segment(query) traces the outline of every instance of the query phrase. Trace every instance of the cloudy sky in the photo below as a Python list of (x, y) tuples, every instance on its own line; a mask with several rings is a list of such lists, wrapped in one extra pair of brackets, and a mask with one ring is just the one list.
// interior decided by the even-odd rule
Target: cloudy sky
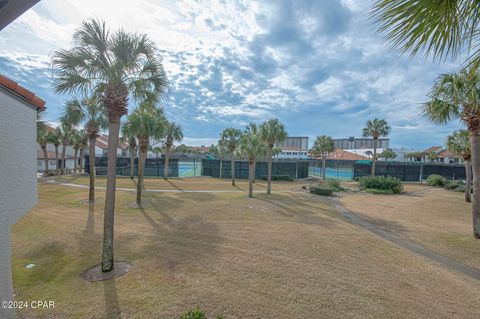
[(290, 135), (314, 136), (324, 134), (336, 137), (360, 136), (364, 122), (375, 117), (385, 118), (392, 126), (391, 143), (392, 147), (421, 148), (443, 144), (445, 135), (460, 127), (458, 123), (440, 127), (432, 125), (419, 117), (418, 106), (427, 99), (427, 94), (438, 73), (452, 71), (458, 65), (450, 62), (433, 62), (422, 57), (398, 56), (386, 46), (365, 17), (372, 2), (367, 0), (289, 1), (268, 1), (118, 0), (43, 0), (6, 28), (0, 32), (0, 72), (25, 86), (47, 101), (46, 120), (57, 121), (62, 111), (62, 105), (68, 96), (56, 94), (51, 85), (52, 76), (49, 64), (51, 52), (59, 48), (69, 48), (72, 34), (82, 20), (93, 17), (104, 19), (112, 29), (122, 27), (128, 31), (146, 33), (157, 45), (170, 81), (170, 97), (162, 103), (169, 118), (181, 124), (186, 137), (184, 142), (192, 145), (209, 144), (216, 141), (221, 130), (228, 126), (242, 128), (249, 122), (260, 122), (276, 116), (285, 124)]

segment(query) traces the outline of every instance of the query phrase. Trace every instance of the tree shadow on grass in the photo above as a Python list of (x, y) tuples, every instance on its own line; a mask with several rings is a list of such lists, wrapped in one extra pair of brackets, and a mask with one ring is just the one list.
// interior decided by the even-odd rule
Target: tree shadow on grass
[(118, 296), (116, 286), (116, 280), (114, 279), (103, 281), (104, 294), (105, 306), (105, 318), (112, 319), (121, 317), (121, 311), (118, 299)]

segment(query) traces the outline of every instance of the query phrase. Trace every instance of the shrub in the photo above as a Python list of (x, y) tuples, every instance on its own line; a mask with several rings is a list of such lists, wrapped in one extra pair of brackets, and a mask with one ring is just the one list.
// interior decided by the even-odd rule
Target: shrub
[(330, 196), (333, 194), (333, 190), (331, 188), (317, 187), (310, 187), (310, 193), (318, 195), (326, 196)]
[[(207, 318), (205, 312), (201, 311), (198, 307), (196, 310), (190, 310), (180, 317), (180, 319), (205, 319)], [(215, 318), (218, 319), (224, 319), (224, 317), (223, 315), (219, 315)]]
[(456, 188), (452, 189), (452, 191), (456, 192), (460, 192), (465, 193), (466, 189), (467, 188), (463, 185), (461, 186), (460, 186)]
[(464, 182), (460, 180), (447, 180), (445, 183), (444, 188), (448, 190), (454, 190), (460, 187), (464, 186)]
[(342, 191), (343, 189), (343, 188), (338, 180), (333, 178), (328, 178), (324, 181), (319, 182), (319, 186), (325, 188), (329, 188), (333, 190), (334, 191)]
[(444, 187), (447, 182), (447, 179), (437, 174), (433, 174), (428, 176), (426, 181), (428, 185), (433, 186), (435, 186)]
[(359, 182), (359, 186), (361, 190), (368, 190), (372, 191), (372, 189), (381, 190), (389, 190), (393, 193), (401, 193), (403, 189), (403, 185), (400, 179), (394, 177), (388, 176), (367, 176), (359, 178)]
[(380, 189), (368, 188), (370, 189), (365, 189), (366, 192), (374, 194), (385, 195), (391, 195), (395, 193), (392, 190), (388, 189), (384, 190)]
[[(272, 175), (271, 178), (272, 181), (294, 181), (294, 178), (292, 176), (288, 175)], [(268, 179), (267, 175), (263, 175), (262, 178), (263, 180), (267, 180)]]

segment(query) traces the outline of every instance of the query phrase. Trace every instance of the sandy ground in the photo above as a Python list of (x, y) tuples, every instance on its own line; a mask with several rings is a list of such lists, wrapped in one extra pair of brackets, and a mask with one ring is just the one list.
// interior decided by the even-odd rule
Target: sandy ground
[[(13, 227), (14, 283), (17, 300), (55, 300), (55, 310), (22, 309), (17, 313), (25, 318), (176, 318), (190, 308), (200, 307), (210, 315), (223, 314), (228, 318), (478, 318), (480, 311), (478, 300), (480, 283), (400, 248), (344, 221), (336, 210), (323, 198), (301, 191), (301, 183), (275, 184), (274, 189), (293, 189), (269, 196), (258, 192), (255, 199), (249, 199), (244, 192), (226, 193), (147, 193), (151, 206), (141, 210), (127, 207), (134, 199), (134, 192), (117, 191), (115, 258), (130, 262), (134, 268), (126, 275), (113, 281), (90, 283), (81, 278), (82, 272), (100, 262), (104, 191), (97, 192), (99, 200), (94, 206), (81, 205), (81, 201), (87, 197), (87, 190), (43, 183), (39, 188), (39, 204)], [(184, 188), (203, 187), (210, 183), (210, 179), (191, 181), (185, 180)], [(37, 264), (32, 270), (24, 267), (31, 263)]]

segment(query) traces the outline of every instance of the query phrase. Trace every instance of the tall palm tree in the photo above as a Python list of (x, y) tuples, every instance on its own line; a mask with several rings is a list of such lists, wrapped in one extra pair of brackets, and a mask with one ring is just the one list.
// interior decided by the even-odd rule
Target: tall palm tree
[(60, 122), (59, 132), (61, 132), (61, 143), (62, 147), (61, 156), (61, 163), (60, 174), (65, 174), (66, 168), (66, 154), (67, 146), (69, 146), (71, 141), (71, 136), (73, 127), (69, 117), (64, 114), (60, 119), (61, 124)]
[(386, 120), (380, 119), (375, 118), (374, 120), (368, 120), (364, 128), (363, 127), (362, 135), (365, 137), (373, 137), (373, 152), (372, 173), (371, 171), (372, 176), (375, 176), (375, 172), (377, 156), (377, 141), (379, 137), (384, 136), (388, 136), (391, 130), (391, 129)]
[(144, 175), (144, 169), (147, 152), (150, 146), (150, 138), (160, 139), (164, 134), (165, 124), (166, 121), (162, 109), (150, 104), (143, 104), (128, 116), (128, 118), (124, 126), (124, 131), (128, 135), (135, 135), (138, 140), (139, 155), (138, 168), (137, 195), (136, 202), (139, 207), (142, 205), (142, 194)]
[(469, 132), (465, 130), (457, 130), (447, 137), (446, 145), (449, 150), (455, 154), (459, 155), (463, 157), (466, 175), (465, 199), (467, 202), (471, 202), (471, 177), (472, 173), (471, 156), (471, 147), (469, 139)]
[(221, 145), (229, 152), (231, 159), (231, 171), (232, 185), (235, 186), (235, 152), (239, 145), (239, 141), (242, 134), (241, 130), (233, 128), (225, 128), (220, 135), (219, 145)]
[(99, 132), (107, 128), (108, 124), (107, 111), (97, 97), (92, 97), (82, 100), (74, 99), (70, 100), (65, 104), (64, 115), (73, 126), (83, 125), (88, 136), (89, 152), (89, 202), (94, 202), (95, 198), (95, 152), (96, 140), (99, 136)]
[(79, 143), (80, 149), (80, 153), (79, 158), (80, 156), (79, 165), (79, 173), (82, 173), (82, 170), (84, 166), (84, 152), (86, 147), (88, 147), (89, 136), (85, 130), (81, 130), (80, 133), (80, 138)]
[(137, 143), (136, 139), (135, 134), (132, 133), (128, 131), (128, 126), (124, 125), (122, 128), (122, 136), (123, 142), (127, 144), (128, 146), (129, 151), (130, 155), (130, 179), (134, 179), (135, 157), (137, 153)]
[(249, 197), (253, 197), (253, 185), (255, 177), (255, 164), (257, 157), (265, 153), (265, 145), (262, 139), (258, 128), (256, 124), (250, 123), (249, 125), (242, 135), (240, 139), (239, 147), (243, 155), (247, 158), (249, 166)]
[(284, 126), (278, 119), (274, 118), (267, 121), (261, 124), (260, 129), (260, 135), (263, 141), (267, 147), (267, 159), (268, 163), (267, 174), (267, 194), (271, 194), (271, 186), (272, 164), (272, 157), (273, 149), (276, 143), (284, 141), (288, 135), (286, 131)]
[(83, 22), (80, 28), (76, 30), (73, 36), (73, 47), (68, 50), (61, 49), (54, 52), (52, 58), (52, 64), (55, 75), (54, 86), (58, 93), (81, 93), (85, 95), (90, 92), (98, 95), (107, 111), (109, 122), (108, 162), (107, 171), (107, 179), (104, 220), (104, 228), (102, 260), (102, 271), (107, 272), (114, 270), (114, 255), (113, 248), (116, 175), (116, 152), (118, 148), (121, 117), (128, 113), (128, 101), (130, 97), (138, 101), (146, 99), (157, 101), (167, 93), (168, 81), (155, 45), (146, 35), (129, 33), (121, 30), (111, 33), (106, 27), (104, 22), (92, 19)]
[(78, 163), (77, 158), (78, 160), (78, 154), (80, 147), (81, 142), (81, 138), (80, 131), (76, 130), (77, 129), (72, 129), (72, 130), (70, 133), (70, 143), (72, 146), (74, 150), (74, 167), (73, 172), (76, 173), (78, 167)]
[(49, 144), (53, 144), (55, 148), (55, 158), (56, 160), (55, 169), (58, 173), (59, 167), (59, 147), (61, 143), (61, 130), (58, 128), (54, 128), (56, 129), (50, 130), (47, 133), (47, 140)]
[(466, 125), (470, 136), (471, 152), (471, 161), (473, 173), (472, 219), (473, 221), (473, 234), (475, 238), (480, 239), (480, 90), (478, 89), (480, 85), (480, 72), (469, 69), (464, 69), (457, 73), (449, 73), (440, 75), (437, 79), (430, 93), (431, 100), (427, 102), (423, 105), (423, 114), (434, 123), (439, 124), (445, 124), (451, 120), (458, 119)]
[(40, 146), (42, 150), (44, 156), (45, 166), (44, 176), (48, 176), (49, 174), (49, 165), (47, 148), (48, 140), (48, 130), (46, 124), (42, 121), (38, 119), (37, 120), (37, 130), (36, 128), (37, 134), (36, 132), (37, 138), (37, 142)]
[(331, 153), (334, 149), (334, 142), (332, 138), (329, 136), (323, 135), (321, 136), (317, 136), (316, 140), (315, 138), (313, 149), (314, 149), (316, 154), (320, 154), (322, 158), (322, 176), (325, 181), (326, 177), (326, 160), (330, 152)]
[(171, 149), (172, 146), (175, 141), (181, 141), (183, 138), (183, 133), (180, 125), (177, 124), (173, 122), (167, 122), (165, 125), (165, 131), (164, 135), (165, 143), (165, 153), (164, 174), (164, 178), (167, 179), (168, 178), (169, 166), (169, 160)]
[(468, 57), (477, 66), (480, 62), (479, 38), (480, 28), (480, 6), (478, 1), (452, 0), (448, 1), (414, 0), (377, 0), (371, 10), (371, 19), (379, 24), (377, 32), (384, 34), (387, 42), (402, 53), (409, 52), (414, 55), (421, 51), (427, 55), (432, 54), (434, 58), (442, 59), (450, 55), (455, 58), (466, 49), (472, 48), (476, 50)]

